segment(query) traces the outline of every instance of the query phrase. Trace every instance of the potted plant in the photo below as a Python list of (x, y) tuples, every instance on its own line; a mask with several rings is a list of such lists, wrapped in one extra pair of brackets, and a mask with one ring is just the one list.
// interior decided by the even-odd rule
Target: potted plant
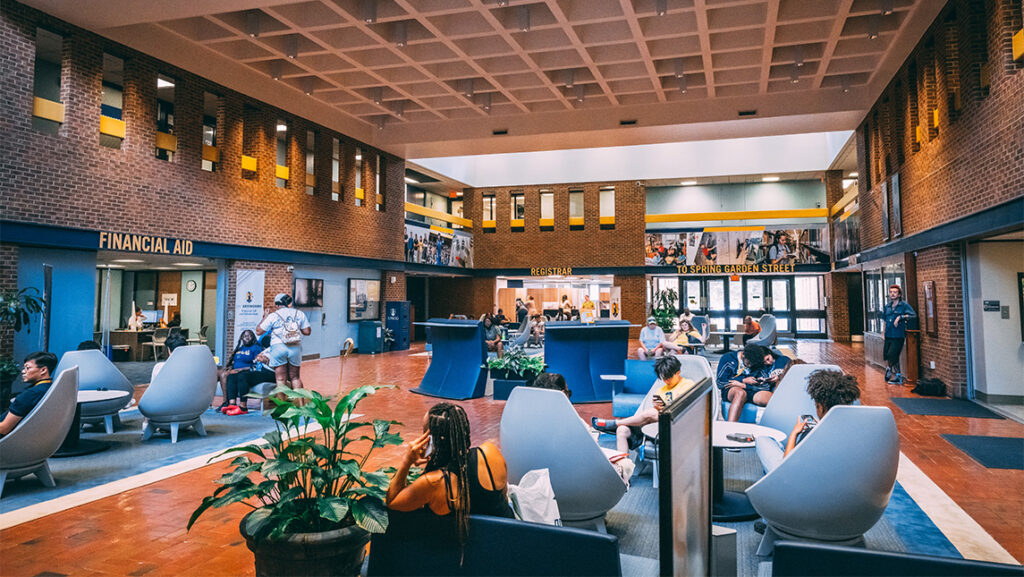
[[(0, 327), (10, 327), (14, 332), (18, 332), (23, 328), (29, 331), (29, 323), (32, 315), (40, 313), (43, 309), (44, 304), (37, 289), (33, 287), (27, 287), (20, 290), (8, 290), (0, 291)], [(12, 387), (14, 381), (20, 372), (17, 363), (11, 355), (1, 355), (0, 360), (0, 411), (6, 410), (9, 405)], [(4, 347), (7, 351), (12, 349)]]
[(485, 366), (489, 369), (494, 380), (493, 396), (494, 400), (506, 400), (512, 389), (517, 386), (526, 386), (532, 383), (535, 378), (544, 371), (546, 366), (541, 356), (529, 356), (522, 347), (510, 347), (504, 351), (503, 357), (488, 359)]
[(673, 331), (674, 326), (678, 313), (677, 307), (679, 300), (678, 292), (674, 288), (669, 288), (664, 290), (658, 291), (654, 294), (652, 305), (652, 312), (651, 316), (655, 317), (658, 326), (667, 334)]
[(211, 496), (205, 497), (188, 522), (189, 530), (205, 510), (240, 502), (254, 509), (241, 519), (240, 530), (255, 558), (256, 575), (358, 575), (370, 533), (383, 533), (389, 524), (385, 500), (393, 466), (370, 471), (363, 470), (370, 455), (376, 448), (401, 444), (401, 437), (389, 429), (398, 422), (388, 420), (358, 421), (350, 420), (359, 401), (384, 386), (361, 386), (342, 396), (334, 407), (318, 392), (279, 386), (266, 397), (276, 405), (270, 413), (277, 430), (264, 435), (265, 443), (233, 447), (221, 455), (239, 453), (230, 463), (233, 469), (218, 480), (219, 486)]
[(395, 341), (394, 332), (393, 330), (385, 327), (382, 329), (383, 343), (383, 349), (385, 352), (390, 351)]

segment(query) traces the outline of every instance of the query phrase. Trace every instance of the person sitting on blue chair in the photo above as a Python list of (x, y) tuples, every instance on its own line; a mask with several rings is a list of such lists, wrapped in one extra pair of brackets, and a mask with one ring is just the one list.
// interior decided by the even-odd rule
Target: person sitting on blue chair
[(741, 351), (730, 352), (723, 355), (719, 363), (716, 381), (724, 399), (730, 403), (727, 419), (731, 421), (738, 421), (742, 413), (744, 404), (750, 402), (759, 406), (766, 406), (785, 369), (790, 361), (788, 357), (760, 345), (747, 343)]

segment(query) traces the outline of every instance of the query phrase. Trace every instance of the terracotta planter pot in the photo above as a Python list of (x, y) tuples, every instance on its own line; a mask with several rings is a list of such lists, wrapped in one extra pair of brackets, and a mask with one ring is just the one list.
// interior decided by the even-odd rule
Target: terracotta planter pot
[(280, 539), (257, 541), (245, 531), (247, 515), (240, 522), (240, 532), (246, 540), (247, 547), (255, 554), (255, 573), (257, 577), (285, 576), (354, 576), (359, 574), (370, 534), (356, 525), (318, 533), (297, 533)]

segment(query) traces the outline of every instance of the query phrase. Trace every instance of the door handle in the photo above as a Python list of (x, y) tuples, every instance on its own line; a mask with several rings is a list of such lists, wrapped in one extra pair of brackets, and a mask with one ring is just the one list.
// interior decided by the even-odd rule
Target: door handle
[(321, 326), (326, 326), (326, 313), (322, 313)]

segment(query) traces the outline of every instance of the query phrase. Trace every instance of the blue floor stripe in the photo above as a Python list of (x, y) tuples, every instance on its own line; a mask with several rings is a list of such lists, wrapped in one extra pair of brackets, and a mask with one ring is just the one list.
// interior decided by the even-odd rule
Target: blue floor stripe
[(959, 552), (926, 514), (897, 482), (883, 517), (890, 523), (896, 533), (904, 543), (907, 552), (911, 553), (932, 555), (957, 558), (963, 558)]

